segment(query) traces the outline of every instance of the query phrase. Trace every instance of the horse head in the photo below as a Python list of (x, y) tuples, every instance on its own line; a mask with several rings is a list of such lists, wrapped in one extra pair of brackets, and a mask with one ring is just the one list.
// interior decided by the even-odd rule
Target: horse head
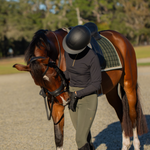
[(16, 64), (12, 67), (14, 67), (20, 71), (26, 71), (30, 72), (35, 84), (45, 89), (46, 94), (55, 97), (55, 100), (60, 104), (64, 106), (68, 103), (69, 98), (69, 94), (67, 90), (68, 89), (67, 82), (63, 73), (59, 68), (58, 65), (61, 60), (57, 60), (60, 59), (62, 44), (60, 47), (59, 45), (60, 50), (57, 50), (58, 46), (55, 45), (60, 44), (57, 38), (55, 34), (56, 33), (54, 33), (50, 31), (47, 37), (46, 33), (49, 31), (45, 30), (38, 30), (40, 31), (36, 32), (25, 54), (25, 59), (27, 63), (27, 65)]

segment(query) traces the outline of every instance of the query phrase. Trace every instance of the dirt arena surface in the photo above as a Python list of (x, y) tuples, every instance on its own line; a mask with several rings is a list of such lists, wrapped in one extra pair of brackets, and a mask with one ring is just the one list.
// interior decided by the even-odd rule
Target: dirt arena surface
[[(53, 123), (52, 121), (47, 121), (45, 109), (44, 102), (43, 98), (39, 95), (40, 87), (36, 86), (33, 81), (29, 73), (20, 73), (22, 74), (4, 75), (0, 75), (0, 150), (55, 150)], [(121, 128), (119, 121), (112, 107), (108, 103), (104, 95), (99, 97), (97, 113), (92, 127), (92, 135), (94, 144), (97, 150), (121, 150), (122, 143)], [(146, 117), (149, 129), (150, 130), (150, 67), (138, 67), (138, 82), (140, 87), (142, 102), (143, 110)], [(64, 140), (64, 150), (77, 150), (75, 139), (75, 132), (68, 113), (68, 109), (66, 106), (65, 113), (65, 117)], [(150, 150), (150, 131), (145, 135), (139, 137), (141, 144), (141, 150)], [(129, 149), (133, 150), (133, 146)]]

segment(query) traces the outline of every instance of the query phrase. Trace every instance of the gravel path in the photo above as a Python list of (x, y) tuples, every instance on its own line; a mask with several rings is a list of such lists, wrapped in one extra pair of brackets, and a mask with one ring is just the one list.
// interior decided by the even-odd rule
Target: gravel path
[(150, 62), (150, 58), (139, 58), (141, 59), (137, 59), (137, 63), (146, 63)]
[[(47, 121), (45, 109), (44, 102), (42, 97), (38, 95), (40, 88), (35, 85), (29, 73), (21, 73), (23, 74), (5, 75), (1, 75), (0, 78), (0, 150), (55, 150), (54, 136), (53, 123), (52, 121)], [(104, 95), (99, 98), (98, 110), (92, 128), (92, 133), (94, 145), (96, 146), (96, 150), (121, 150), (122, 143), (121, 130), (120, 124), (114, 110), (108, 103)], [(144, 113), (148, 122), (148, 126), (150, 130), (150, 99), (149, 101), (150, 93), (150, 67), (138, 67), (139, 75), (138, 79), (141, 92), (142, 102)], [(65, 117), (64, 140), (64, 150), (77, 150), (75, 139), (75, 132), (72, 125), (67, 108), (65, 111)], [(141, 150), (150, 150), (150, 132), (145, 135), (139, 137), (141, 142)], [(129, 150), (133, 150), (132, 146)]]

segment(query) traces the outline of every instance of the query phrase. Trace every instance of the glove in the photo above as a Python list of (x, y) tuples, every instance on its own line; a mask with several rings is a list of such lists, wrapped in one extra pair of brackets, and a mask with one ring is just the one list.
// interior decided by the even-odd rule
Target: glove
[(78, 99), (77, 94), (76, 96), (75, 92), (70, 92), (69, 94), (70, 100), (70, 104), (69, 102), (68, 108), (72, 110), (74, 113), (76, 111), (76, 107)]

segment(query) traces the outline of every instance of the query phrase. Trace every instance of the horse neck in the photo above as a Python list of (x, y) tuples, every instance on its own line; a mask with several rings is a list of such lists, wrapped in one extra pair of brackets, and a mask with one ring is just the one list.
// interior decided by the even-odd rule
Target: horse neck
[(50, 42), (51, 48), (52, 50), (50, 54), (47, 55), (51, 58), (53, 57), (56, 59), (53, 59), (56, 63), (58, 66), (60, 60), (60, 68), (62, 71), (66, 70), (66, 66), (65, 62), (64, 51), (62, 44), (63, 39), (67, 33), (67, 32), (61, 29), (55, 31), (54, 32), (50, 31), (47, 35), (48, 38)]

